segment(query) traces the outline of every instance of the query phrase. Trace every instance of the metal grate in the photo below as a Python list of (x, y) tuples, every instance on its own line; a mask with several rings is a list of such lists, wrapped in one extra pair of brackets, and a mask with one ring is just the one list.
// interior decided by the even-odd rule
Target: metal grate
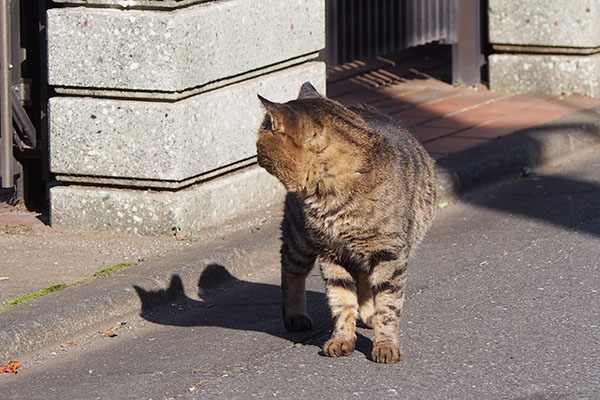
[(404, 48), (417, 46), (435, 41), (439, 41), (447, 43), (455, 43), (457, 39), (456, 28), (456, 18), (458, 7), (458, 0), (406, 0), (401, 2), (406, 7), (406, 11), (404, 21), (406, 25), (406, 44)]
[(485, 21), (487, 8), (485, 0), (326, 0), (327, 20), (327, 46), (322, 56), (330, 67), (357, 60), (367, 60), (377, 56), (388, 55), (413, 47), (433, 42), (452, 44), (452, 81), (468, 85), (479, 83), (481, 79), (481, 67), (485, 62), (482, 50), (482, 21)]
[(394, 53), (412, 47), (436, 41), (447, 43), (455, 43), (457, 39), (457, 27), (456, 20), (458, 0), (327, 0), (327, 45), (325, 58), (330, 66), (342, 64), (352, 60), (372, 58), (376, 56)]

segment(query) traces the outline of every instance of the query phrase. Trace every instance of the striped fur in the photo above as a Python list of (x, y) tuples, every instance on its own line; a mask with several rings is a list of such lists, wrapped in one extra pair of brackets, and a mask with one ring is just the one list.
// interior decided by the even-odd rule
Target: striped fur
[(319, 94), (309, 83), (304, 83), (298, 99), (284, 104), (276, 103), (260, 98), (267, 111), (257, 142), (258, 163), (281, 181), (288, 190), (282, 224), (282, 287), (284, 324), (289, 331), (310, 330), (312, 322), (306, 311), (305, 280), (314, 265), (319, 264), (326, 287), (326, 292), (334, 321), (333, 335), (323, 348), (325, 355), (336, 357), (352, 353), (356, 339), (355, 326), (358, 317), (374, 330), (373, 360), (379, 362), (393, 362), (403, 359), (403, 354), (398, 342), (398, 328), (403, 304), (408, 259), (416, 246), (423, 238), (432, 221), (436, 202), (436, 181), (433, 161), (414, 137), (401, 125), (370, 107), (361, 105), (348, 108)]

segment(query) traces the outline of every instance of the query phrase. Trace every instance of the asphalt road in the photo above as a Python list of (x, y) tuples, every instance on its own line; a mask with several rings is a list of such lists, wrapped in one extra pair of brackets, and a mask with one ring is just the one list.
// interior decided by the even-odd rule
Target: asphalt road
[[(190, 294), (162, 309), (143, 309), (141, 315), (125, 316), (115, 338), (96, 333), (39, 354), (18, 375), (0, 375), (0, 398), (29, 399), (131, 399), (196, 398), (200, 399), (303, 398), (509, 399), (600, 399), (600, 151), (597, 147), (537, 171), (536, 175), (506, 181), (472, 192), (438, 213), (432, 230), (412, 261), (400, 340), (405, 352), (405, 361), (391, 365), (380, 365), (370, 361), (372, 331), (360, 328), (356, 351), (351, 356), (335, 359), (324, 357), (319, 350), (330, 334), (331, 323), (323, 292), (322, 280), (316, 272), (310, 277), (308, 299), (315, 326), (311, 333), (287, 334), (281, 324), (278, 255), (247, 281), (232, 281), (225, 285), (206, 288), (202, 300)], [(161, 293), (142, 293), (148, 303)]]

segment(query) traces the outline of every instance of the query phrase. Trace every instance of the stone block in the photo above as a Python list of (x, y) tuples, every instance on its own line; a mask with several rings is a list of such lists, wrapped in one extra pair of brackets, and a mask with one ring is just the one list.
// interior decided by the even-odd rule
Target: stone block
[(51, 9), (47, 11), (48, 74), (49, 84), (62, 87), (112, 89), (123, 91), (147, 91), (151, 97), (161, 93), (180, 92), (205, 86), (218, 81), (310, 54), (314, 56), (325, 46), (325, 17), (323, 0), (299, 0), (283, 2), (279, 0), (226, 0), (202, 3), (176, 10), (127, 10), (107, 8), (68, 7)]
[[(138, 185), (171, 187), (191, 184), (190, 179), (206, 179), (208, 174), (254, 156), (256, 152), (256, 134), (264, 116), (264, 111), (257, 97), (258, 93), (275, 101), (285, 101), (296, 98), (302, 82), (311, 81), (320, 92), (325, 93), (325, 65), (321, 62), (311, 62), (174, 102), (166, 102), (80, 97), (53, 97), (49, 103), (50, 168), (57, 175), (70, 175), (76, 177), (67, 180), (78, 180), (77, 176), (85, 176), (88, 183), (90, 178), (98, 183), (107, 178), (145, 180), (140, 182), (123, 181), (123, 185)], [(109, 184), (120, 184), (113, 180)]]
[(489, 38), (491, 43), (525, 46), (536, 46), (586, 48), (594, 48), (600, 46), (600, 3), (595, 0), (555, 0), (551, 1), (495, 0), (489, 0), (488, 5), (489, 27)]
[(141, 9), (172, 9), (186, 7), (194, 4), (198, 4), (204, 2), (213, 1), (211, 0), (53, 0), (54, 3), (60, 3), (91, 6), (101, 6), (126, 9), (130, 8)]
[(50, 189), (51, 208), (50, 213), (52, 227), (81, 230), (124, 232), (145, 235), (159, 235), (173, 233), (173, 228), (178, 227), (185, 231), (194, 231), (217, 225), (238, 216), (251, 213), (284, 200), (285, 190), (278, 180), (256, 165), (238, 172), (178, 191), (147, 191), (127, 189), (103, 188), (80, 186), (56, 186)]
[(600, 98), (600, 54), (587, 56), (567, 55), (495, 54), (489, 56), (489, 81), (490, 89), (500, 91), (533, 92), (552, 94), (564, 94), (578, 93)]

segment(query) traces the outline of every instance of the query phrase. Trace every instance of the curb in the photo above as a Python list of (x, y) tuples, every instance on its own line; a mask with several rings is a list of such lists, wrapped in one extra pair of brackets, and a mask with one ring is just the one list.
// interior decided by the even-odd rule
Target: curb
[(526, 167), (534, 167), (546, 163), (555, 158), (596, 145), (600, 144), (600, 106), (573, 113), (544, 124), (518, 131), (472, 148), (448, 155), (437, 161), (439, 203), (452, 201), (459, 195), (469, 189), (505, 177), (518, 174)]
[[(264, 222), (253, 223), (254, 229), (241, 229), (216, 236), (182, 251), (173, 252), (149, 259), (135, 266), (111, 275), (99, 278), (46, 295), (35, 300), (4, 311), (0, 313), (0, 360), (25, 359), (33, 352), (54, 346), (113, 325), (127, 316), (155, 306), (166, 304), (184, 294), (197, 299), (199, 286), (209, 292), (233, 278), (246, 279), (249, 273), (271, 266), (275, 268), (279, 263), (279, 218), (271, 217)], [(146, 295), (140, 293), (140, 287)]]
[[(279, 218), (271, 217), (256, 230), (242, 229), (227, 235), (227, 241), (221, 235), (188, 249), (149, 260), (111, 276), (96, 279), (84, 284), (67, 288), (60, 292), (50, 294), (29, 303), (4, 311), (0, 315), (0, 360), (18, 359), (29, 353), (70, 340), (74, 337), (88, 333), (103, 324), (112, 323), (129, 314), (138, 313), (149, 306), (165, 303), (182, 294), (181, 290), (169, 290), (182, 284), (184, 292), (196, 297), (200, 278), (212, 287), (223, 284), (233, 276), (241, 279), (251, 272), (269, 267), (279, 268)], [(446, 156), (438, 161), (439, 203), (451, 201), (468, 189), (513, 174), (517, 174), (526, 166), (533, 167), (578, 150), (600, 144), (600, 107), (573, 113), (543, 125), (520, 131), (467, 150)], [(139, 288), (143, 288), (142, 292), (151, 293), (152, 303), (140, 299)], [(230, 275), (223, 273), (224, 269), (214, 266), (225, 266)]]

